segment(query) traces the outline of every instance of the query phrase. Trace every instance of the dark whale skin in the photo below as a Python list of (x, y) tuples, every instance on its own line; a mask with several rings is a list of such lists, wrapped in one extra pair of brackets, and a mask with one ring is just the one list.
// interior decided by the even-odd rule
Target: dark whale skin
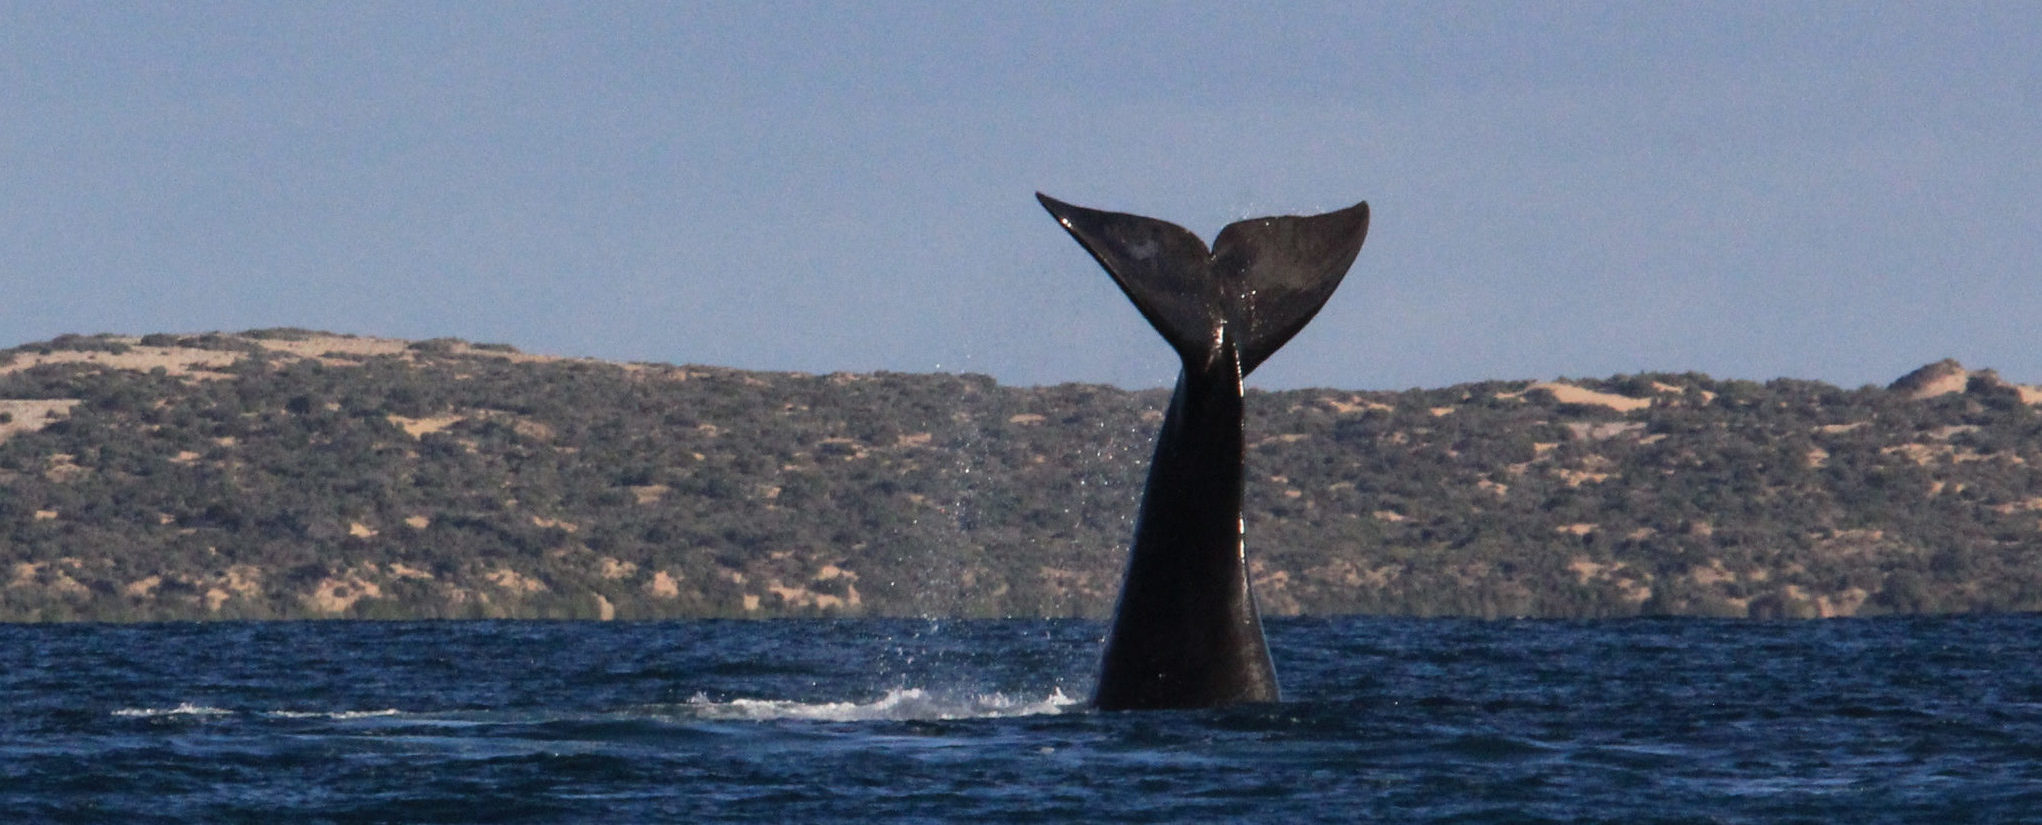
[(1369, 215), (1366, 202), (1321, 216), (1256, 218), (1228, 225), (1210, 248), (1183, 227), (1150, 218), (1077, 207), (1037, 193), (1042, 206), (1094, 257), (1181, 358), (1182, 369), (1156, 444), (1113, 623), (1104, 650), (1093, 705), (1100, 710), (1198, 708), (1280, 700), (1279, 684), (1263, 632), (1246, 566), (1241, 515), (1244, 447), (1242, 379), (1306, 325), (1345, 276), (1366, 237)]

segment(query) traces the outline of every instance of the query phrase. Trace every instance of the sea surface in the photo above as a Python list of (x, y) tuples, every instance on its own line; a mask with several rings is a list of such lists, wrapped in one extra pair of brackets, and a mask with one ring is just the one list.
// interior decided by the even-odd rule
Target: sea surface
[(509, 622), (0, 625), (0, 823), (793, 822), (2042, 822), (2042, 616), (1763, 622), (1678, 619), (1580, 622), (1347, 618), (1268, 621), (1286, 701), (1213, 711), (1100, 713), (1085, 708), (1102, 624), (1082, 621), (787, 620), (638, 623)]

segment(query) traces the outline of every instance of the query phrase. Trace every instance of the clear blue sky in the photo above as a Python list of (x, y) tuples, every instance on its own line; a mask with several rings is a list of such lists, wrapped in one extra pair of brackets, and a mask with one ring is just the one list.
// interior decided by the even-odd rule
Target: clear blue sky
[(2042, 3), (1833, 3), (1140, 4), (1136, 3), (25, 3), (0, 0), (0, 346), (75, 332), (149, 333), (288, 326), (407, 338), (453, 336), (553, 354), (810, 371), (973, 371), (1019, 385), (1081, 380), (1147, 388), (1174, 378), (1173, 357), (1087, 256), (1036, 206), (1031, 193), (1173, 220), (1208, 238), (1231, 219), (1372, 203), (1372, 235), (1347, 281), (1316, 322), (1250, 380), (1264, 387), (1404, 388), (1474, 380), (1697, 370), (1721, 377), (1881, 383), (1945, 355), (2033, 383), (2042, 371)]

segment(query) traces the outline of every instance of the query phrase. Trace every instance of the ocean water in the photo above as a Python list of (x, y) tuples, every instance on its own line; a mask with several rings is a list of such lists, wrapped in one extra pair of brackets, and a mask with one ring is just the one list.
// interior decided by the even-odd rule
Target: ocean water
[(1784, 622), (1672, 620), (1494, 622), (1365, 618), (1271, 620), (1268, 626), (1286, 694), (1282, 704), (1189, 712), (1098, 713), (1084, 707), (1103, 625), (1079, 621), (921, 621), (314, 623), (0, 626), (0, 822), (234, 823), (533, 822), (2042, 822), (2042, 616)]

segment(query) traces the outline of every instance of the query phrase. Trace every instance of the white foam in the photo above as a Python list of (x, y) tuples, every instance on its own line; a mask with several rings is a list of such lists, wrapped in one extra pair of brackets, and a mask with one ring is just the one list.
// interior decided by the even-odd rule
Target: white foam
[(215, 707), (195, 705), (187, 702), (172, 708), (124, 708), (113, 711), (112, 715), (122, 717), (206, 716), (231, 715), (234, 711)]
[(114, 710), (111, 715), (119, 717), (142, 718), (181, 716), (228, 716), (250, 714), (271, 718), (290, 719), (324, 719), (343, 720), (395, 716), (401, 713), (395, 709), (335, 711), (302, 711), (282, 710), (260, 711), (239, 711), (216, 707), (197, 705), (187, 702), (170, 708), (125, 708)]
[[(869, 702), (813, 702), (752, 698), (741, 698), (718, 702), (698, 693), (681, 707), (681, 712), (698, 719), (767, 721), (771, 720), (864, 721), (949, 720), (1059, 714), (1080, 703), (1056, 689), (1038, 698), (993, 693), (959, 693), (933, 692), (920, 688), (897, 688)], [(314, 719), (347, 720), (402, 716), (426, 723), (434, 720), (390, 709), (320, 711), (276, 710), (240, 711), (185, 702), (170, 708), (146, 707), (117, 709), (111, 715), (130, 718), (247, 716), (274, 719)]]
[(297, 711), (269, 711), (262, 714), (270, 717), (290, 719), (301, 719), (312, 718), (342, 720), (365, 718), (396, 716), (401, 712), (393, 708), (376, 710), (315, 712)]
[(718, 703), (699, 693), (686, 703), (686, 710), (701, 719), (768, 720), (870, 721), (941, 720), (1057, 714), (1078, 703), (1058, 689), (1039, 699), (1012, 697), (999, 693), (955, 695), (933, 694), (921, 688), (893, 689), (872, 702), (831, 702), (811, 703), (786, 700), (740, 698)]

